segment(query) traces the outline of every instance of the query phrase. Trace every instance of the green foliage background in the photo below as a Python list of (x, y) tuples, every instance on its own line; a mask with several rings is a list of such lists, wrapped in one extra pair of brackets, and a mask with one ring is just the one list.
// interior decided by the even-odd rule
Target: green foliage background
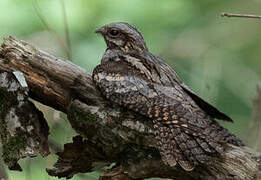
[[(260, 33), (261, 25), (261, 20), (245, 19), (230, 19), (220, 17), (221, 12), (247, 13), (258, 14), (261, 9), (261, 1), (257, 0), (250, 1), (240, 0), (161, 0), (64, 0), (70, 34), (73, 62), (91, 71), (99, 62), (105, 49), (105, 42), (93, 32), (96, 28), (111, 22), (124, 21), (134, 25), (141, 31), (151, 52), (161, 57), (176, 70), (183, 80), (199, 95), (232, 117), (236, 121), (232, 124), (227, 123), (223, 124), (241, 138), (246, 139), (248, 135), (248, 122), (251, 117), (252, 101), (255, 96), (256, 86), (260, 82), (261, 72), (260, 53), (261, 39)], [(42, 23), (34, 8), (35, 0), (0, 0), (0, 39), (10, 35), (32, 43), (38, 47), (55, 55), (66, 59), (65, 51), (57, 40), (55, 35), (49, 32)], [(57, 158), (53, 155), (44, 160), (40, 157), (30, 160), (21, 160), (25, 172), (20, 173), (7, 171), (11, 180), (49, 179), (56, 179), (48, 176), (44, 169), (51, 166)], [(59, 35), (64, 39), (64, 19), (62, 13), (61, 0), (38, 0), (40, 12), (51, 28), (56, 30)], [(71, 137), (74, 133), (64, 117), (55, 118), (55, 112), (42, 107), (46, 112), (51, 131), (51, 137), (61, 144), (71, 141)], [(97, 173), (85, 175), (77, 175), (72, 179), (97, 179)]]

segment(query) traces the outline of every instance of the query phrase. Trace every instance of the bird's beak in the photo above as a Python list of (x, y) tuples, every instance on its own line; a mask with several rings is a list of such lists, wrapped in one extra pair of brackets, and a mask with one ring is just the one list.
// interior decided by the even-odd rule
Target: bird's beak
[(100, 29), (95, 30), (95, 33), (100, 34), (102, 34), (103, 30), (103, 28), (98, 28)]

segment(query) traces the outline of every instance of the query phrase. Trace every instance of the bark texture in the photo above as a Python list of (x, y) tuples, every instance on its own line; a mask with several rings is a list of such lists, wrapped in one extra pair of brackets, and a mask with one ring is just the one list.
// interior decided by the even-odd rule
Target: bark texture
[(72, 143), (66, 144), (63, 152), (58, 153), (59, 159), (52, 169), (46, 171), (51, 175), (62, 177), (70, 177), (79, 172), (89, 172), (94, 170), (98, 167), (105, 166), (115, 162), (114, 167), (108, 168), (103, 173), (99, 179), (140, 179), (154, 177), (159, 177), (184, 180), (189, 179), (240, 179), (244, 180), (257, 179), (261, 179), (261, 155), (248, 147), (237, 147), (230, 145), (226, 150), (225, 156), (219, 157), (215, 157), (208, 165), (198, 167), (191, 172), (186, 172), (177, 166), (173, 168), (168, 167), (161, 161), (159, 153), (156, 148), (156, 144), (152, 122), (148, 119), (140, 115), (117, 106), (105, 100), (96, 89), (92, 81), (90, 73), (68, 61), (62, 60), (38, 49), (25, 42), (10, 37), (5, 39), (0, 49), (0, 72), (11, 72), (19, 70), (24, 74), (27, 83), (29, 87), (29, 96), (37, 101), (66, 113), (72, 126), (82, 137), (78, 136), (74, 138)]
[(47, 156), (49, 153), (49, 149), (47, 141), (48, 139), (49, 129), (47, 124), (44, 118), (42, 113), (37, 109), (33, 103), (28, 100), (28, 87), (22, 73), (17, 71), (12, 73), (4, 72), (0, 74), (0, 139), (2, 143), (2, 158), (4, 162), (8, 165), (9, 169), (14, 170), (22, 170), (19, 164), (17, 163), (20, 158), (29, 157), (34, 157), (40, 154), (43, 156)]

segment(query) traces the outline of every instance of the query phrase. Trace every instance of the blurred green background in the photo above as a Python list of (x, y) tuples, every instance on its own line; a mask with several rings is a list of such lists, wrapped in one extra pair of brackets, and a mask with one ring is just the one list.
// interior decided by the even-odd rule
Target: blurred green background
[[(249, 119), (251, 118), (252, 102), (256, 93), (256, 87), (260, 80), (261, 74), (260, 51), (261, 43), (261, 20), (232, 18), (224, 18), (220, 17), (221, 12), (261, 14), (261, 0), (248, 1), (242, 0), (161, 0), (71, 0), (63, 0), (65, 7), (72, 51), (72, 61), (90, 71), (99, 63), (105, 48), (104, 40), (94, 33), (94, 29), (111, 22), (124, 21), (134, 25), (141, 31), (151, 52), (161, 57), (178, 72), (183, 81), (202, 97), (233, 118), (235, 123), (221, 123), (243, 139), (247, 139)], [(43, 50), (67, 60), (66, 52), (61, 42), (57, 40), (57, 34), (63, 39), (65, 39), (65, 31), (63, 9), (63, 4), (61, 0), (36, 0), (0, 0), (0, 39), (11, 35), (32, 43)], [(10, 179), (15, 180), (45, 180), (57, 179), (48, 176), (45, 170), (46, 166), (50, 168), (57, 158), (52, 155), (45, 159), (38, 157), (30, 160), (26, 159), (21, 161), (24, 172), (7, 172)], [(70, 141), (74, 133), (64, 115), (45, 106), (39, 105), (44, 112), (50, 126), (51, 133), (50, 137), (61, 145)], [(97, 173), (74, 176), (73, 180), (84, 179), (97, 179)], [(44, 19), (51, 29), (57, 31), (56, 35), (45, 27), (39, 17)]]

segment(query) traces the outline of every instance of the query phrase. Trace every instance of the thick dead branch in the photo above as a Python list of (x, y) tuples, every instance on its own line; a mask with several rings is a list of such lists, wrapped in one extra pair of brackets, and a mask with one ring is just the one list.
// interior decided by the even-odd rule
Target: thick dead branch
[[(59, 159), (54, 168), (47, 171), (52, 175), (63, 177), (72, 177), (74, 173), (83, 172), (89, 172), (101, 165), (105, 165), (115, 162), (115, 165), (110, 169), (106, 169), (99, 179), (140, 179), (154, 177), (160, 177), (185, 180), (188, 179), (241, 179), (247, 180), (260, 178), (261, 164), (261, 159), (260, 154), (249, 148), (245, 147), (236, 147), (229, 145), (224, 156), (220, 157), (214, 157), (212, 162), (205, 166), (198, 167), (191, 172), (186, 172), (177, 166), (173, 168), (167, 166), (161, 161), (159, 153), (156, 148), (154, 136), (154, 131), (150, 120), (135, 113), (111, 104), (103, 98), (95, 88), (91, 79), (91, 75), (81, 68), (73, 64), (68, 61), (64, 61), (39, 50), (27, 43), (8, 37), (4, 42), (0, 51), (0, 58), (2, 58), (0, 65), (0, 72), (6, 71), (9, 72), (16, 70), (22, 71), (30, 88), (29, 95), (36, 100), (47, 105), (67, 113), (69, 121), (74, 129), (82, 136), (87, 139), (82, 139), (78, 137), (71, 143), (66, 145), (64, 152), (58, 154)], [(87, 162), (83, 164), (79, 163), (80, 158), (84, 162)], [(72, 153), (68, 153), (70, 148)]]
[(92, 84), (91, 75), (82, 68), (73, 64), (68, 61), (65, 61), (50, 55), (42, 51), (38, 50), (34, 47), (27, 43), (22, 41), (17, 41), (10, 37), (2, 44), (2, 48), (0, 51), (1, 56), (5, 58), (0, 61), (1, 64), (0, 71), (4, 71), (11, 72), (17, 70), (19, 70), (25, 74), (26, 80), (30, 87), (30, 97), (42, 103), (53, 107), (58, 110), (65, 112), (72, 97), (71, 98), (70, 88), (74, 86), (74, 81), (78, 80), (80, 84), (85, 84), (85, 90), (91, 92), (92, 96), (91, 95), (90, 99), (97, 97), (100, 98), (99, 94)]

